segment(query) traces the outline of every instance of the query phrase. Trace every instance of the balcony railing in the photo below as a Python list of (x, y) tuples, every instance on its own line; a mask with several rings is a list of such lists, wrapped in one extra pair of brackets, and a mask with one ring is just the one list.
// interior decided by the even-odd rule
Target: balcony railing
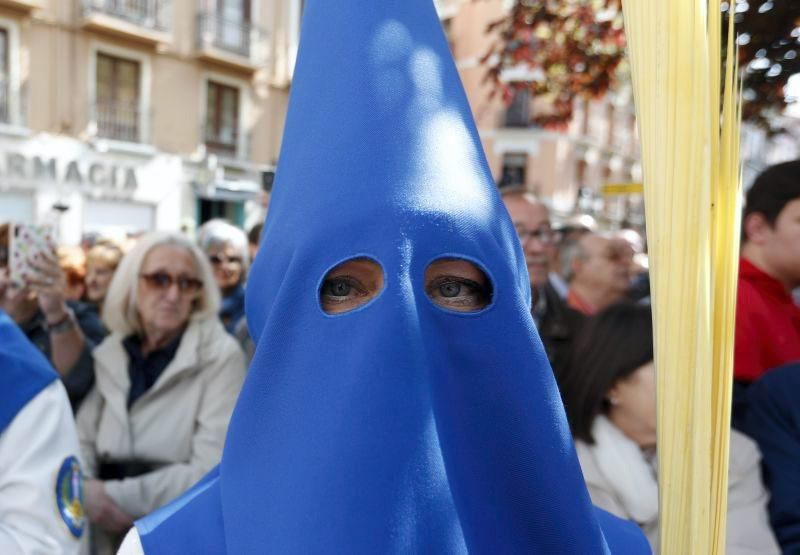
[(83, 12), (85, 16), (89, 16), (99, 14), (113, 17), (143, 28), (160, 32), (168, 31), (170, 26), (169, 16), (171, 5), (171, 0), (83, 0)]
[(140, 117), (141, 113), (138, 106), (129, 103), (107, 102), (97, 102), (94, 106), (94, 112), (97, 129), (97, 137), (127, 142), (140, 142)]
[(201, 12), (198, 16), (198, 49), (203, 50), (214, 49), (243, 59), (250, 65), (256, 66), (265, 64), (268, 40), (268, 33), (258, 26), (246, 21), (227, 20), (217, 13)]
[(236, 157), (237, 151), (237, 141), (236, 137), (222, 136), (219, 134), (215, 134), (211, 131), (206, 131), (205, 138), (205, 144), (207, 152), (232, 157)]

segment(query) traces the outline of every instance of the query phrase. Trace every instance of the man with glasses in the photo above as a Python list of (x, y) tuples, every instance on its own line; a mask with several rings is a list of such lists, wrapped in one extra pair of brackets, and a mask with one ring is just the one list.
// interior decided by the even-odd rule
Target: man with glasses
[(562, 273), (570, 285), (566, 303), (570, 308), (587, 316), (592, 316), (610, 305), (623, 299), (629, 291), (631, 283), (630, 246), (616, 238), (596, 233), (585, 233), (579, 237), (562, 245), (561, 253)]
[(566, 363), (573, 340), (582, 321), (581, 316), (566, 305), (550, 281), (549, 276), (556, 258), (559, 234), (551, 228), (549, 209), (523, 188), (507, 188), (500, 193), (514, 225), (524, 253), (529, 274), (532, 294), (532, 314), (552, 367), (557, 369)]

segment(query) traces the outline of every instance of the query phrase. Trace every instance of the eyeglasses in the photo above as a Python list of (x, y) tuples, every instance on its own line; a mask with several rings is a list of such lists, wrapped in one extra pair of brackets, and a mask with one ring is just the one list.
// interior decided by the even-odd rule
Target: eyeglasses
[(173, 276), (165, 272), (154, 272), (149, 274), (140, 274), (140, 278), (144, 280), (146, 284), (154, 290), (165, 291), (171, 288), (173, 284), (177, 284), (179, 291), (182, 292), (192, 293), (196, 292), (202, 287), (203, 283), (198, 279), (182, 275), (178, 276)]
[(209, 255), (209, 260), (213, 266), (220, 265), (228, 263), (237, 264), (242, 264), (242, 258), (237, 256), (213, 255)]
[(521, 243), (525, 245), (529, 239), (533, 238), (543, 245), (551, 245), (557, 243), (561, 236), (561, 234), (547, 227), (542, 227), (534, 230), (529, 230), (522, 228), (517, 228), (516, 231)]

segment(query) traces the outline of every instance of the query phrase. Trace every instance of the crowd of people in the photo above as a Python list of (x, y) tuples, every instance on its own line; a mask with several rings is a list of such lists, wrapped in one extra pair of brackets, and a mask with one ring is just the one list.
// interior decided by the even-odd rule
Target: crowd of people
[[(10, 283), (7, 260), (0, 260), (0, 307), (59, 374), (75, 417), (85, 480), (83, 490), (93, 553), (113, 553), (134, 521), (173, 500), (208, 472), (220, 459), (228, 421), (255, 347), (247, 332), (243, 291), (249, 264), (257, 248), (260, 224), (249, 235), (224, 220), (212, 220), (200, 228), (195, 242), (177, 233), (150, 233), (125, 244), (101, 238), (82, 248), (58, 248), (30, 264), (35, 270), (22, 289)], [(525, 254), (532, 294), (531, 312), (558, 383), (589, 492), (595, 505), (640, 524), (655, 548), (658, 540), (658, 502), (656, 452), (656, 396), (652, 322), (644, 238), (632, 230), (598, 232), (584, 219), (553, 227), (547, 206), (520, 188), (501, 191)], [(800, 313), (793, 294), (800, 285), (800, 162), (790, 162), (764, 171), (748, 193), (743, 225), (735, 358), (735, 386), (729, 491), (728, 553), (776, 553), (800, 549), (800, 415), (795, 401), (800, 394)], [(0, 245), (7, 244), (11, 225), (0, 225)], [(40, 534), (24, 541), (50, 542)]]
[[(76, 425), (91, 553), (114, 553), (133, 522), (181, 495), (219, 462), (229, 420), (255, 347), (246, 327), (244, 293), (250, 263), (258, 247), (260, 224), (248, 234), (222, 219), (204, 223), (194, 241), (178, 233), (150, 233), (125, 243), (96, 238), (81, 247), (58, 247), (29, 261), (31, 272), (22, 288), (10, 281), (6, 248), (0, 260), (0, 308), (17, 328), (59, 374), (66, 396), (44, 379), (52, 403), (70, 404)], [(584, 218), (553, 226), (548, 207), (523, 189), (511, 187), (500, 192), (523, 249), (531, 286), (531, 313), (557, 381), (589, 492), (595, 505), (639, 524), (655, 549), (659, 531), (656, 450), (656, 385), (645, 239), (633, 230), (602, 232)], [(768, 168), (749, 189), (743, 221), (735, 355), (735, 383), (728, 500), (728, 553), (788, 553), (800, 550), (800, 409), (800, 310), (797, 304), (800, 267), (800, 160)], [(26, 542), (52, 549), (55, 541), (46, 527), (18, 525)], [(341, 294), (323, 284), (322, 307), (334, 314), (349, 308), (330, 300)], [(64, 418), (43, 417), (64, 440)], [(0, 245), (7, 245), (14, 226), (0, 224)], [(348, 272), (366, 276), (372, 269), (364, 260)], [(7, 433), (0, 444), (0, 457), (12, 439)], [(474, 302), (490, 303), (490, 291)]]
[[(526, 256), (533, 295), (532, 313), (559, 386), (586, 481), (594, 504), (641, 524), (655, 549), (658, 544), (658, 504), (656, 452), (656, 400), (652, 318), (649, 306), (649, 282), (644, 255), (644, 238), (632, 230), (597, 232), (590, 223), (578, 220), (556, 229), (551, 223), (547, 206), (523, 190), (513, 188), (503, 191), (503, 199), (515, 225)], [(800, 553), (800, 412), (796, 401), (800, 392), (800, 160), (768, 167), (748, 190), (743, 218), (737, 307), (728, 502), (728, 553)]]
[[(8, 248), (4, 247), (0, 261), (0, 309), (60, 375), (74, 416), (84, 476), (83, 495), (85, 513), (91, 523), (91, 544), (93, 553), (113, 553), (134, 521), (181, 494), (218, 463), (230, 415), (244, 378), (248, 354), (254, 350), (244, 322), (244, 284), (252, 248), (244, 231), (222, 220), (211, 220), (199, 230), (197, 242), (177, 233), (152, 233), (124, 242), (98, 238), (82, 247), (59, 247), (37, 253), (24, 284), (13, 284), (9, 271)], [(60, 527), (22, 527), (22, 531), (35, 530), (13, 545), (20, 552), (61, 552), (51, 535)], [(13, 224), (0, 224), (0, 245), (8, 245)], [(3, 517), (2, 526), (15, 526), (15, 519)], [(250, 234), (257, 243), (260, 224)], [(75, 543), (76, 537), (67, 537), (67, 544)], [(65, 424), (53, 422), (58, 431)], [(39, 465), (44, 473), (52, 470)]]
[[(646, 553), (659, 550), (656, 377), (646, 237), (641, 229), (602, 229), (589, 217), (555, 221), (546, 203), (517, 186), (497, 191), (439, 19), (430, 1), (381, 2), (318, 2), (307, 5), (267, 224), (245, 231), (223, 220), (206, 221), (193, 238), (178, 232), (150, 232), (122, 242), (91, 236), (79, 247), (58, 245), (16, 251), (18, 225), (0, 224), (0, 554), (11, 553), (354, 553)], [(728, 503), (727, 554), (800, 553), (800, 226), (800, 160), (768, 168), (748, 190), (743, 220), (736, 331)]]

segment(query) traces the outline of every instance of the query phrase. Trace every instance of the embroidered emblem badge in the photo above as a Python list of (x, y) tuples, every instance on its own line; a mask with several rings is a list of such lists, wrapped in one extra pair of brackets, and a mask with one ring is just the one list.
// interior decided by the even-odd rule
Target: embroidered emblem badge
[(79, 460), (74, 456), (70, 456), (63, 461), (57, 475), (55, 491), (56, 501), (60, 515), (71, 533), (76, 538), (81, 538), (86, 524), (86, 518), (83, 504), (82, 475)]

